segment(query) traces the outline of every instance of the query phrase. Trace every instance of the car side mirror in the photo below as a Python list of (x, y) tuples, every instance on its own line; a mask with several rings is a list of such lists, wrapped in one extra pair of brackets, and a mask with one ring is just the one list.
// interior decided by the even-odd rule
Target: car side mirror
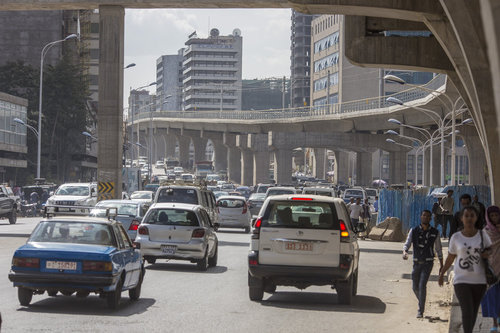
[(220, 224), (218, 223), (214, 223), (213, 226), (215, 231), (219, 231), (218, 230), (220, 226)]
[(258, 218), (258, 216), (254, 215), (253, 217), (252, 215), (251, 223), (252, 227), (254, 227), (256, 222)]
[(95, 190), (91, 190), (91, 197), (96, 197), (97, 196), (97, 192)]

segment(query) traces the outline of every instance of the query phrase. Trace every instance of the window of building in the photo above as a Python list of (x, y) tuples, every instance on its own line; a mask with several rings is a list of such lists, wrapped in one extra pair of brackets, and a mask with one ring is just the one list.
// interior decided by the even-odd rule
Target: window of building
[(90, 29), (91, 33), (99, 33), (99, 23), (91, 23), (91, 25)]

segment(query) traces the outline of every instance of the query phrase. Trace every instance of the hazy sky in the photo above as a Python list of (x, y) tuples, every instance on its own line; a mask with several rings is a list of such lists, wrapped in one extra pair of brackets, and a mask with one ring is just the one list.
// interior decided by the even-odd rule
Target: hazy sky
[[(125, 17), (125, 47), (124, 64), (136, 63), (135, 67), (125, 70), (124, 77), (124, 106), (128, 105), (128, 92), (130, 87), (135, 88), (146, 85), (156, 80), (156, 61), (161, 55), (177, 53), (178, 49), (182, 48), (189, 35), (196, 30), (198, 37), (206, 37), (210, 28), (218, 28), (222, 35), (229, 35), (236, 28), (241, 29), (243, 40), (243, 79), (290, 76), (290, 41), (291, 9), (163, 9), (147, 10), (127, 9)], [(149, 91), (155, 91), (154, 85)]]

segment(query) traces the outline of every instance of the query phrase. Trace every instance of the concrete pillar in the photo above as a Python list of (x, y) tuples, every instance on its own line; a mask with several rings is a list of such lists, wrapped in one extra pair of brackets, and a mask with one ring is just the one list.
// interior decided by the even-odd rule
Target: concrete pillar
[(121, 199), (122, 193), (122, 166), (123, 144), (123, 84), (124, 40), (124, 8), (120, 6), (105, 6), (99, 6), (99, 82), (98, 133), (98, 167), (97, 178), (99, 182), (112, 182), (114, 186), (114, 198)]
[[(430, 179), (429, 180), (430, 187), (431, 186), (435, 185), (436, 186), (440, 185), (440, 178), (441, 162), (440, 151), (440, 147), (439, 145), (435, 145), (433, 149), (433, 154), (432, 161), (430, 161), (430, 155), (429, 158), (430, 163), (432, 163), (433, 167), (433, 184), (430, 184)], [(430, 178), (430, 176), (430, 169), (428, 174)]]
[(179, 159), (180, 165), (184, 168), (188, 168), (189, 166), (189, 149), (191, 141), (190, 137), (179, 135), (177, 138), (179, 146)]
[(163, 160), (166, 156), (166, 144), (167, 146), (166, 140), (166, 136), (161, 132), (157, 132), (154, 138), (154, 140), (156, 144), (156, 148), (155, 152), (156, 160)]
[[(465, 136), (464, 139), (466, 146), (469, 162), (469, 184), (474, 185), (489, 185), (488, 178), (488, 171), (485, 154), (480, 141), (479, 136)], [(497, 192), (497, 199), (500, 195)]]
[(270, 183), (269, 170), (270, 154), (267, 150), (265, 151), (255, 151), (253, 154), (253, 185), (256, 185), (260, 183)]
[(371, 185), (372, 179), (372, 152), (357, 152), (356, 169), (356, 185), (362, 185), (364, 186)]
[(205, 161), (206, 159), (206, 151), (207, 141), (209, 141), (205, 138), (197, 137), (191, 137), (194, 147), (194, 162)]
[(253, 157), (253, 153), (251, 150), (247, 149), (241, 149), (241, 180), (240, 184), (247, 186), (251, 186), (253, 184), (254, 164)]
[(341, 183), (348, 184), (349, 180), (349, 154), (345, 152), (341, 151), (336, 151), (334, 152), (335, 156), (335, 168), (336, 180), (337, 184)]
[(389, 153), (389, 166), (390, 180), (390, 184), (406, 184), (406, 173), (407, 157), (407, 153), (402, 151), (394, 151)]
[(175, 150), (177, 143), (177, 138), (173, 135), (169, 134), (165, 136), (166, 141), (166, 145), (165, 152), (167, 158), (174, 158), (175, 156)]
[(224, 146), (222, 141), (212, 140), (214, 146), (215, 164), (215, 171), (227, 170), (227, 158), (228, 150), (226, 146)]
[(277, 184), (291, 184), (292, 178), (292, 149), (279, 149), (274, 151), (274, 178)]
[(234, 134), (225, 132), (223, 135), (223, 143), (227, 148), (227, 171), (228, 179), (233, 182), (237, 183), (241, 181), (241, 153), (236, 144), (236, 135)]
[(326, 149), (324, 148), (315, 148), (314, 151), (314, 169), (313, 173), (314, 177), (318, 178), (319, 179), (325, 179), (326, 177), (325, 171), (326, 159)]

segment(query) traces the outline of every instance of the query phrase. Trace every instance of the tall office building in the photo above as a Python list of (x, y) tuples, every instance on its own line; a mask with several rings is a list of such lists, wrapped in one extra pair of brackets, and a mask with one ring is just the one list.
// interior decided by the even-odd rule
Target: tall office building
[(184, 49), (180, 49), (176, 55), (163, 55), (157, 59), (156, 68), (156, 90), (157, 100), (156, 111), (177, 111), (182, 110), (182, 83), (183, 79), (182, 70), (183, 55)]
[(311, 56), (310, 52), (311, 48), (311, 22), (315, 15), (308, 15), (292, 10), (291, 25), (291, 68), (291, 93), (290, 106), (293, 107), (310, 106), (310, 66)]
[(192, 35), (185, 44), (186, 46), (183, 53), (183, 102), (184, 110), (189, 111), (222, 110), (241, 110), (242, 58), (242, 39), (240, 30), (236, 28), (230, 36), (220, 36), (218, 29), (212, 29), (208, 38), (198, 38)]

